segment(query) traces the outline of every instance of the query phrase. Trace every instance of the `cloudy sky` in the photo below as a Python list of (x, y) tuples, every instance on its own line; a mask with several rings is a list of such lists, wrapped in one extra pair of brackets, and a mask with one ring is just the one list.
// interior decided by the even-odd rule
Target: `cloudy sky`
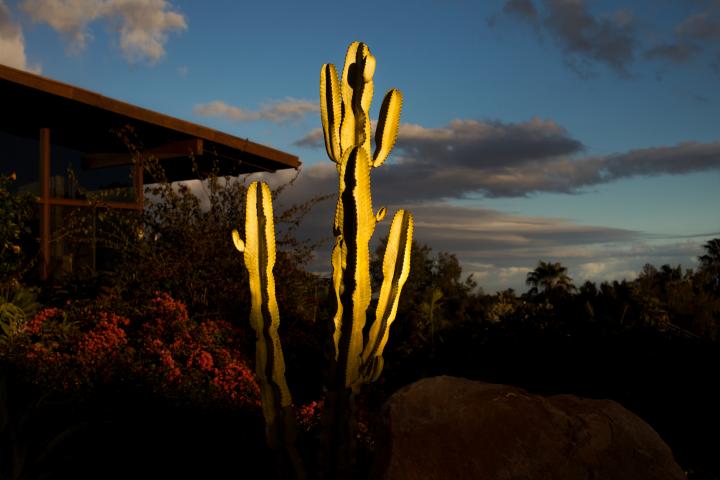
[[(319, 69), (327, 61), (342, 67), (346, 46), (355, 39), (367, 42), (378, 62), (375, 78), (376, 96), (395, 86), (405, 94), (398, 144), (389, 162), (373, 171), (374, 205), (410, 209), (416, 217), (416, 238), (436, 250), (456, 253), (466, 273), (472, 273), (488, 292), (510, 287), (523, 291), (525, 274), (541, 260), (563, 262), (576, 282), (632, 278), (645, 263), (695, 266), (703, 242), (720, 235), (720, 0), (422, 0), (410, 2), (363, 2), (360, 9), (341, 2), (271, 2), (131, 0), (0, 0), (0, 61), (170, 115), (203, 124), (299, 155), (304, 165), (294, 187), (283, 196), (288, 203), (336, 190), (335, 168), (326, 157), (319, 128), (318, 99)], [(302, 232), (309, 236), (330, 236), (332, 203), (325, 202), (309, 220)], [(322, 250), (313, 265), (316, 270), (327, 270), (327, 250)], [(370, 116), (376, 117), (381, 98), (376, 97)], [(275, 182), (289, 177), (289, 172), (276, 175)]]

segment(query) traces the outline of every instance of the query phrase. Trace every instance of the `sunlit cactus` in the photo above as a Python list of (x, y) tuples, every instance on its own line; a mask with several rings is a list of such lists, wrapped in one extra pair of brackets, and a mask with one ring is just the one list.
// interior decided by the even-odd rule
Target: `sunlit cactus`
[(369, 113), (374, 87), (373, 80), (376, 62), (368, 47), (360, 42), (353, 42), (348, 49), (341, 79), (338, 79), (335, 65), (323, 64), (320, 77), (321, 114), (326, 150), (330, 159), (336, 163), (339, 174), (339, 191), (334, 224), (335, 244), (332, 255), (333, 283), (338, 305), (334, 319), (335, 327), (334, 336), (336, 367), (336, 387), (342, 386), (357, 391), (362, 384), (377, 379), (383, 367), (382, 354), (388, 336), (389, 328), (395, 317), (400, 293), (409, 273), (410, 248), (412, 241), (413, 221), (411, 213), (401, 210), (394, 216), (383, 264), (383, 281), (375, 317), (367, 338), (362, 337), (371, 296), (369, 265), (369, 244), (377, 222), (382, 220), (386, 212), (384, 207), (374, 214), (370, 186), (370, 170), (384, 163), (396, 141), (402, 103), (402, 93), (394, 88), (386, 94), (381, 107), (375, 135), (375, 152), (371, 155), (371, 125)]
[[(373, 93), (374, 58), (365, 44), (355, 41), (349, 47), (341, 78), (332, 64), (324, 64), (321, 70), (320, 95), (321, 113), (326, 149), (339, 174), (339, 189), (333, 229), (335, 241), (331, 259), (333, 268), (332, 281), (337, 303), (333, 333), (334, 355), (327, 384), (323, 424), (326, 430), (322, 477), (331, 478), (346, 478), (351, 466), (355, 426), (354, 397), (362, 385), (377, 380), (383, 368), (383, 350), (388, 340), (389, 330), (396, 315), (400, 294), (409, 272), (413, 227), (412, 214), (400, 209), (393, 218), (382, 266), (383, 280), (373, 321), (364, 337), (368, 306), (371, 300), (370, 255), (369, 246), (376, 224), (386, 216), (386, 209), (373, 210), (370, 183), (370, 169), (383, 165), (396, 142), (403, 94), (393, 88), (386, 94), (381, 107), (375, 135), (375, 151), (371, 155), (371, 123), (368, 115)], [(237, 230), (233, 230), (232, 239), (237, 249), (243, 253), (250, 280), (251, 304), (251, 322), (256, 334), (256, 371), (261, 384), (261, 395), (268, 442), (276, 451), (284, 449), (298, 476), (303, 475), (294, 446), (294, 421), (290, 410), (291, 398), (284, 375), (285, 365), (277, 331), (280, 320), (274, 284), (275, 242), (271, 194), (267, 184), (254, 182), (247, 191), (244, 242)]]

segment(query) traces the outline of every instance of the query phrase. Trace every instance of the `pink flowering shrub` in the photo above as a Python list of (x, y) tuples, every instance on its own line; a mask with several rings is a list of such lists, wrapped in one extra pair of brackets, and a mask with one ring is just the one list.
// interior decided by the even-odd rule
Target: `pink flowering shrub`
[[(324, 407), (324, 399), (320, 399), (294, 408), (296, 420), (299, 427), (305, 432), (316, 433), (321, 425), (322, 415)], [(374, 444), (374, 439), (369, 428), (371, 421), (371, 415), (367, 407), (361, 400), (357, 406), (358, 419), (357, 432), (357, 439), (367, 447), (372, 447)]]
[(123, 370), (127, 362), (127, 351), (124, 347), (129, 343), (125, 329), (129, 324), (129, 319), (107, 312), (99, 312), (86, 309), (72, 313), (84, 316), (84, 321), (75, 320), (66, 312), (56, 308), (47, 308), (42, 310), (31, 320), (20, 328), (20, 339), (11, 355), (20, 368), (36, 383), (50, 388), (65, 391), (75, 391), (92, 385), (99, 381), (110, 382), (119, 371)]
[(166, 294), (159, 294), (150, 302), (145, 321), (138, 332), (137, 349), (142, 359), (134, 364), (134, 374), (145, 381), (154, 391), (178, 399), (183, 399), (202, 404), (240, 405), (258, 407), (260, 397), (259, 388), (252, 370), (234, 346), (240, 343), (239, 333), (228, 322), (217, 320), (207, 320), (197, 323), (189, 319), (185, 305)]
[(297, 407), (295, 413), (298, 424), (304, 431), (309, 432), (314, 430), (320, 425), (322, 412), (324, 405), (324, 400), (320, 400), (318, 401), (312, 401), (311, 403)]
[(185, 305), (166, 294), (157, 293), (139, 318), (130, 319), (108, 311), (108, 305), (97, 302), (95, 306), (44, 309), (22, 327), (12, 351), (0, 353), (14, 363), (35, 383), (52, 390), (68, 392), (85, 392), (101, 385), (121, 385), (125, 382), (150, 391), (156, 395), (184, 403), (234, 407), (242, 406), (255, 408), (259, 406), (259, 388), (254, 375), (238, 348), (241, 339), (238, 331), (225, 321), (215, 320), (195, 321), (189, 318)]

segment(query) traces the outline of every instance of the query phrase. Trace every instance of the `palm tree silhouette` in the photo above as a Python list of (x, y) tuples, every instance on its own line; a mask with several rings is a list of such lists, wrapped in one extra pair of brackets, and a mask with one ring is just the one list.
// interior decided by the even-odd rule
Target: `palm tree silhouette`
[(561, 263), (545, 262), (541, 260), (535, 269), (527, 274), (526, 280), (526, 284), (532, 287), (528, 293), (531, 295), (535, 295), (539, 293), (539, 289), (542, 288), (543, 293), (548, 294), (552, 292), (559, 293), (567, 293), (576, 289), (567, 273), (567, 268), (561, 265)]
[(702, 274), (706, 275), (707, 280), (706, 287), (716, 292), (720, 293), (720, 237), (707, 241), (703, 246), (706, 252), (706, 254), (699, 257), (700, 265), (700, 270)]
[(701, 268), (716, 268), (720, 266), (720, 238), (716, 238), (706, 242), (703, 246), (707, 253), (699, 257)]

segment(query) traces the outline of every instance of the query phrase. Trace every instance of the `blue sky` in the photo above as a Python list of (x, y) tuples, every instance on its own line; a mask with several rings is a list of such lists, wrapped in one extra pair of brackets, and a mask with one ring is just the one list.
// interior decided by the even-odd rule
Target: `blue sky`
[[(702, 244), (720, 233), (720, 0), (595, 1), (591, 0), (551, 0), (366, 2), (359, 8), (340, 2), (269, 2), (130, 0), (0, 0), (0, 61), (144, 107), (209, 126), (299, 155), (304, 167), (286, 202), (298, 201), (321, 191), (332, 192), (336, 187), (333, 168), (317, 135), (319, 66), (329, 61), (341, 68), (348, 43), (358, 39), (367, 43), (378, 61), (372, 117), (376, 116), (383, 92), (394, 86), (404, 93), (402, 124), (395, 152), (386, 165), (373, 172), (376, 205), (413, 210), (418, 226), (415, 238), (435, 248), (458, 254), (466, 273), (473, 273), (486, 292), (509, 287), (523, 291), (525, 274), (541, 260), (562, 262), (576, 281), (632, 278), (644, 263), (694, 266)], [(328, 235), (330, 205), (320, 206), (303, 231), (307, 236)], [(322, 250), (312, 268), (327, 270), (327, 250)]]

